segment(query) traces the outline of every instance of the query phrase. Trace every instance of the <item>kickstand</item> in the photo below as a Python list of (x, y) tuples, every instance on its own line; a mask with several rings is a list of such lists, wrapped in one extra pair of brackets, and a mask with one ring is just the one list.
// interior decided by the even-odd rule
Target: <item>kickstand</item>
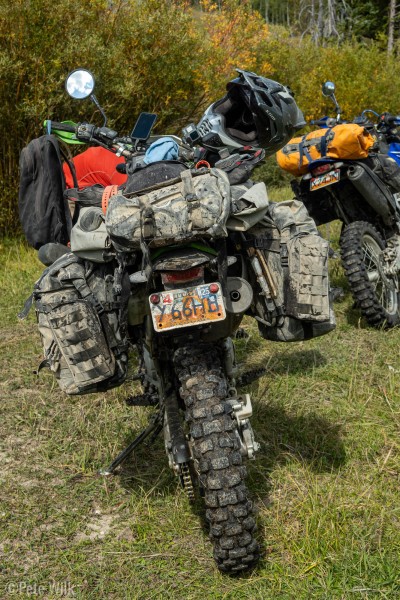
[(151, 420), (149, 424), (144, 431), (132, 441), (130, 445), (125, 448), (112, 462), (106, 469), (100, 469), (99, 474), (104, 476), (108, 476), (114, 473), (116, 469), (133, 451), (137, 446), (141, 443), (153, 432), (153, 435), (150, 441), (154, 441), (155, 438), (162, 429), (162, 420), (163, 412), (159, 411)]

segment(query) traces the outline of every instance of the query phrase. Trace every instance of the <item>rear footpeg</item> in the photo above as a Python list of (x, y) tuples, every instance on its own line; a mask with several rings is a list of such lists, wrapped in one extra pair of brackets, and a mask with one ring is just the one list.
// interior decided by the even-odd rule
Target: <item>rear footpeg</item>
[(156, 406), (159, 402), (159, 397), (155, 394), (149, 394), (143, 393), (145, 394), (140, 394), (133, 396), (129, 396), (125, 399), (125, 403), (129, 406)]
[(236, 379), (236, 383), (237, 387), (242, 387), (246, 386), (255, 381), (263, 376), (267, 373), (267, 368), (263, 367), (255, 368), (243, 373)]

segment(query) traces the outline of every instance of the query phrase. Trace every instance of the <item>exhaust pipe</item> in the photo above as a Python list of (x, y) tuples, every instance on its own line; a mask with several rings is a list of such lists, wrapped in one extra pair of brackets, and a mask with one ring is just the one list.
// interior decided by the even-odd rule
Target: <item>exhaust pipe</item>
[(386, 193), (379, 185), (373, 173), (359, 165), (353, 165), (349, 167), (347, 174), (350, 180), (361, 195), (376, 213), (381, 216), (385, 225), (389, 226), (393, 225), (395, 208), (388, 192)]

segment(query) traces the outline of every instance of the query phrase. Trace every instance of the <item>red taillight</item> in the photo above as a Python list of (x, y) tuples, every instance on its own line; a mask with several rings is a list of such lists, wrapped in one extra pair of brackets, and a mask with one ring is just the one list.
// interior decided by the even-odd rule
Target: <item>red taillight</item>
[(204, 276), (204, 267), (200, 266), (194, 268), (182, 271), (173, 271), (163, 272), (161, 275), (163, 284), (182, 283), (184, 282), (196, 280)]
[(157, 294), (152, 294), (150, 297), (150, 302), (153, 304), (158, 304), (160, 301), (160, 296)]
[(312, 170), (312, 173), (314, 176), (322, 174), (332, 170), (333, 166), (332, 164), (325, 164), (320, 166), (319, 166)]
[(209, 289), (210, 293), (214, 294), (218, 292), (219, 288), (218, 284), (214, 283), (212, 283), (211, 285), (210, 283)]

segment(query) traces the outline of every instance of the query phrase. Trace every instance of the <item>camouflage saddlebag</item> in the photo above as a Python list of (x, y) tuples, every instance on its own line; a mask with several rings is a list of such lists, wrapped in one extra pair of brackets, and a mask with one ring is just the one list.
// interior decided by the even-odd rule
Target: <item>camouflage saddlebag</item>
[(322, 335), (334, 329), (335, 322), (330, 300), (328, 269), (328, 242), (322, 238), (303, 204), (296, 200), (270, 204), (267, 213), (263, 220), (246, 234), (247, 251), (252, 268), (253, 288), (259, 291), (254, 296), (253, 310), (261, 334), (264, 338), (276, 341), (301, 341)]
[(127, 301), (130, 294), (123, 291), (117, 296), (114, 287), (114, 272), (110, 265), (96, 265), (80, 259), (71, 252), (60, 258), (43, 272), (42, 276), (35, 285), (33, 296), (35, 304), (39, 330), (43, 344), (44, 358), (39, 368), (47, 366), (53, 371), (61, 389), (71, 395), (103, 391), (119, 385), (125, 380), (127, 368), (127, 348), (124, 325)]
[(227, 236), (226, 222), (230, 212), (230, 185), (226, 173), (217, 169), (203, 169), (196, 172), (186, 168), (178, 177), (163, 184), (159, 184), (147, 189), (124, 195), (118, 194), (111, 197), (108, 204), (106, 215), (106, 228), (113, 244), (120, 252), (139, 249), (144, 241), (148, 247), (157, 247), (196, 240), (202, 238), (219, 238)]

